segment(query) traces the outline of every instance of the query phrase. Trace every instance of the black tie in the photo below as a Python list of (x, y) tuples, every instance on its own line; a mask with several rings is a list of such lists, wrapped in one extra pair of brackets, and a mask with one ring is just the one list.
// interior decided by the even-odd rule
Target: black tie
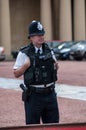
[(37, 54), (38, 55), (40, 55), (40, 49), (38, 49)]

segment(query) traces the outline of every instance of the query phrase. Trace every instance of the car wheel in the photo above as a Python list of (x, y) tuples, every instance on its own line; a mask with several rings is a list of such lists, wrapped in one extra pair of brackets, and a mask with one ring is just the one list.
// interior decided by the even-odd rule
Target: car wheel
[(69, 55), (69, 60), (74, 60), (74, 57), (71, 55)]
[(75, 60), (79, 61), (83, 60), (83, 57), (74, 57)]
[(0, 61), (4, 61), (5, 59), (5, 57), (1, 58), (0, 57)]
[(86, 51), (84, 54), (84, 58), (86, 61)]

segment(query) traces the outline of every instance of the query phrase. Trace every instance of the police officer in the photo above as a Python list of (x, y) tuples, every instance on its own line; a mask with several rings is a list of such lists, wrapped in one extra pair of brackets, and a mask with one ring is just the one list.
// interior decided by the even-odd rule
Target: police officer
[(23, 75), (24, 75), (24, 83), (29, 90), (28, 93), (30, 93), (28, 98), (24, 102), (25, 110), (26, 124), (39, 124), (41, 119), (43, 123), (58, 123), (59, 121), (59, 112), (57, 98), (55, 90), (55, 81), (57, 80), (57, 76), (58, 64), (56, 60), (55, 61), (55, 57), (51, 50), (48, 46), (44, 41), (44, 37), (45, 31), (42, 25), (39, 21), (32, 21), (28, 29), (28, 38), (32, 41), (28, 45), (20, 49), (15, 63), (13, 68), (15, 77), (17, 77), (17, 78)]

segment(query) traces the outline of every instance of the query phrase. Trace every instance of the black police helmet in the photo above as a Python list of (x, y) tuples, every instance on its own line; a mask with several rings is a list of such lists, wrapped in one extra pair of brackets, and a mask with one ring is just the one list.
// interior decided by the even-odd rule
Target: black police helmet
[(28, 38), (32, 37), (30, 36), (40, 35), (44, 35), (45, 33), (45, 31), (42, 25), (39, 21), (32, 21), (28, 28)]

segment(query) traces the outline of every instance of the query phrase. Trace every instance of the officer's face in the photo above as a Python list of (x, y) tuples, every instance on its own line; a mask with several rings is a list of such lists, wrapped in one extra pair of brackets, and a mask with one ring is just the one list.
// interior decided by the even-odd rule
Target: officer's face
[(30, 37), (30, 39), (33, 43), (35, 46), (41, 46), (42, 44), (43, 42), (44, 44), (44, 35), (36, 35), (38, 36), (34, 36)]

